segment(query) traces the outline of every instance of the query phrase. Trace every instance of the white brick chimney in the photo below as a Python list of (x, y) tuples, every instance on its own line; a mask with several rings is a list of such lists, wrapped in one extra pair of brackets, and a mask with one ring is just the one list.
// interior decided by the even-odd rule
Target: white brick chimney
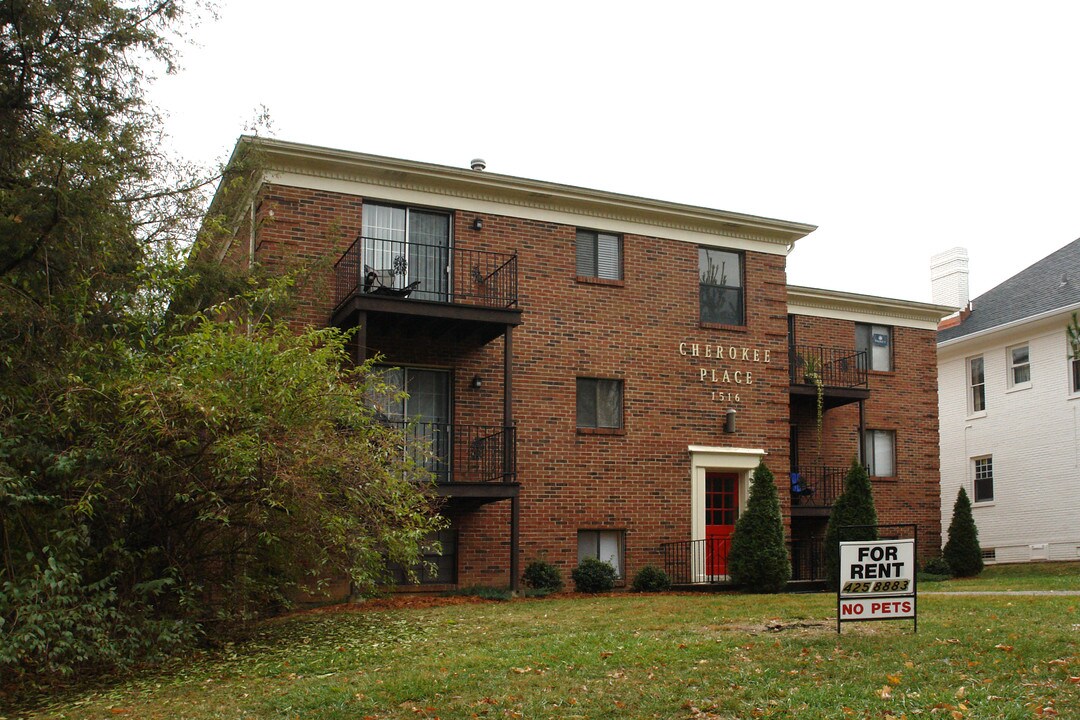
[(956, 247), (933, 256), (931, 260), (931, 283), (932, 299), (933, 303), (960, 308), (964, 308), (969, 304), (968, 265), (968, 258), (967, 249), (960, 247)]

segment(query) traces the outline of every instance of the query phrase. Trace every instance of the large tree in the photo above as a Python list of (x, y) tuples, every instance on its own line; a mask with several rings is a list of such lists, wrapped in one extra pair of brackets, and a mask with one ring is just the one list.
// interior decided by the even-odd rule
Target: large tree
[[(441, 526), (419, 472), (400, 451), (402, 437), (374, 420), (368, 399), (380, 389), (366, 366), (347, 371), (343, 335), (328, 329), (292, 335), (267, 312), (281, 294), (251, 278), (234, 278), (250, 291), (239, 296), (188, 252), (197, 227), (229, 229), (218, 217), (201, 217), (208, 174), (193, 174), (161, 153), (159, 120), (144, 99), (145, 67), (172, 68), (176, 24), (184, 13), (177, 0), (0, 0), (0, 633), (0, 678), (15, 679), (21, 672), (59, 673), (124, 664), (195, 636), (210, 622), (248, 617), (274, 609), (283, 589), (310, 573), (347, 573), (361, 589), (377, 582), (386, 555), (406, 566), (415, 563), (422, 538)], [(226, 179), (218, 198), (244, 196)], [(225, 202), (214, 209), (227, 220), (233, 211)]]

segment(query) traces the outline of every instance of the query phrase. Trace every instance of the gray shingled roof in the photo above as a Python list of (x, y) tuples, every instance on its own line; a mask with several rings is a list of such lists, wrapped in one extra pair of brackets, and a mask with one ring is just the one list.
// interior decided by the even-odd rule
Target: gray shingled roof
[(1080, 303), (1080, 239), (1077, 239), (1008, 279), (974, 300), (970, 316), (959, 325), (939, 331), (938, 342), (954, 339), (1051, 311)]

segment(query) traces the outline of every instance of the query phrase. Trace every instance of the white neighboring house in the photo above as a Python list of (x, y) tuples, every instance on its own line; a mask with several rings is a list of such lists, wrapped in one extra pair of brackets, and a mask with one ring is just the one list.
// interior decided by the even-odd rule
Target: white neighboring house
[[(942, 529), (944, 542), (959, 487), (965, 487), (970, 498), (986, 562), (1017, 562), (1080, 559), (1080, 361), (1072, 359), (1066, 331), (1073, 313), (1080, 310), (1080, 240), (1076, 240), (975, 299), (957, 318), (944, 321), (938, 334), (938, 351)], [(935, 264), (946, 259), (956, 262), (955, 250), (934, 258)], [(935, 282), (935, 299), (949, 294)], [(963, 281), (966, 289), (966, 256), (963, 252)]]

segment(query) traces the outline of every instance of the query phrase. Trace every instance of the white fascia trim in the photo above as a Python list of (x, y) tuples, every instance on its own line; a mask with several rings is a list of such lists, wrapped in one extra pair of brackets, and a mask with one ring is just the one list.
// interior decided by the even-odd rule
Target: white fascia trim
[(788, 314), (828, 318), (937, 331), (940, 320), (956, 312), (957, 308), (949, 306), (838, 291), (788, 285)]
[[(267, 182), (293, 187), (360, 196), (387, 202), (504, 216), (618, 233), (656, 237), (702, 245), (784, 256), (789, 252), (790, 244), (760, 239), (734, 228), (709, 232), (687, 227), (648, 223), (622, 217), (615, 211), (607, 212), (581, 210), (572, 212), (549, 206), (510, 204), (496, 200), (461, 196), (423, 190), (283, 172), (274, 172), (267, 175)], [(448, 202), (448, 197), (453, 197), (452, 206)]]
[(268, 182), (443, 207), (453, 198), (453, 208), (577, 225), (727, 247), (785, 256), (799, 239), (814, 231), (816, 226), (496, 174), (243, 136), (238, 143), (254, 143), (265, 160)]
[(989, 336), (1001, 332), (1005, 332), (1025, 325), (1034, 324), (1062, 313), (1069, 313), (1075, 311), (1080, 311), (1080, 302), (1023, 318), (945, 341), (939, 342), (937, 346), (940, 350), (972, 340)]
[(693, 446), (687, 446), (695, 467), (702, 467), (706, 466), (729, 469), (754, 469), (768, 453), (765, 449), (755, 448), (740, 448), (716, 446)]

